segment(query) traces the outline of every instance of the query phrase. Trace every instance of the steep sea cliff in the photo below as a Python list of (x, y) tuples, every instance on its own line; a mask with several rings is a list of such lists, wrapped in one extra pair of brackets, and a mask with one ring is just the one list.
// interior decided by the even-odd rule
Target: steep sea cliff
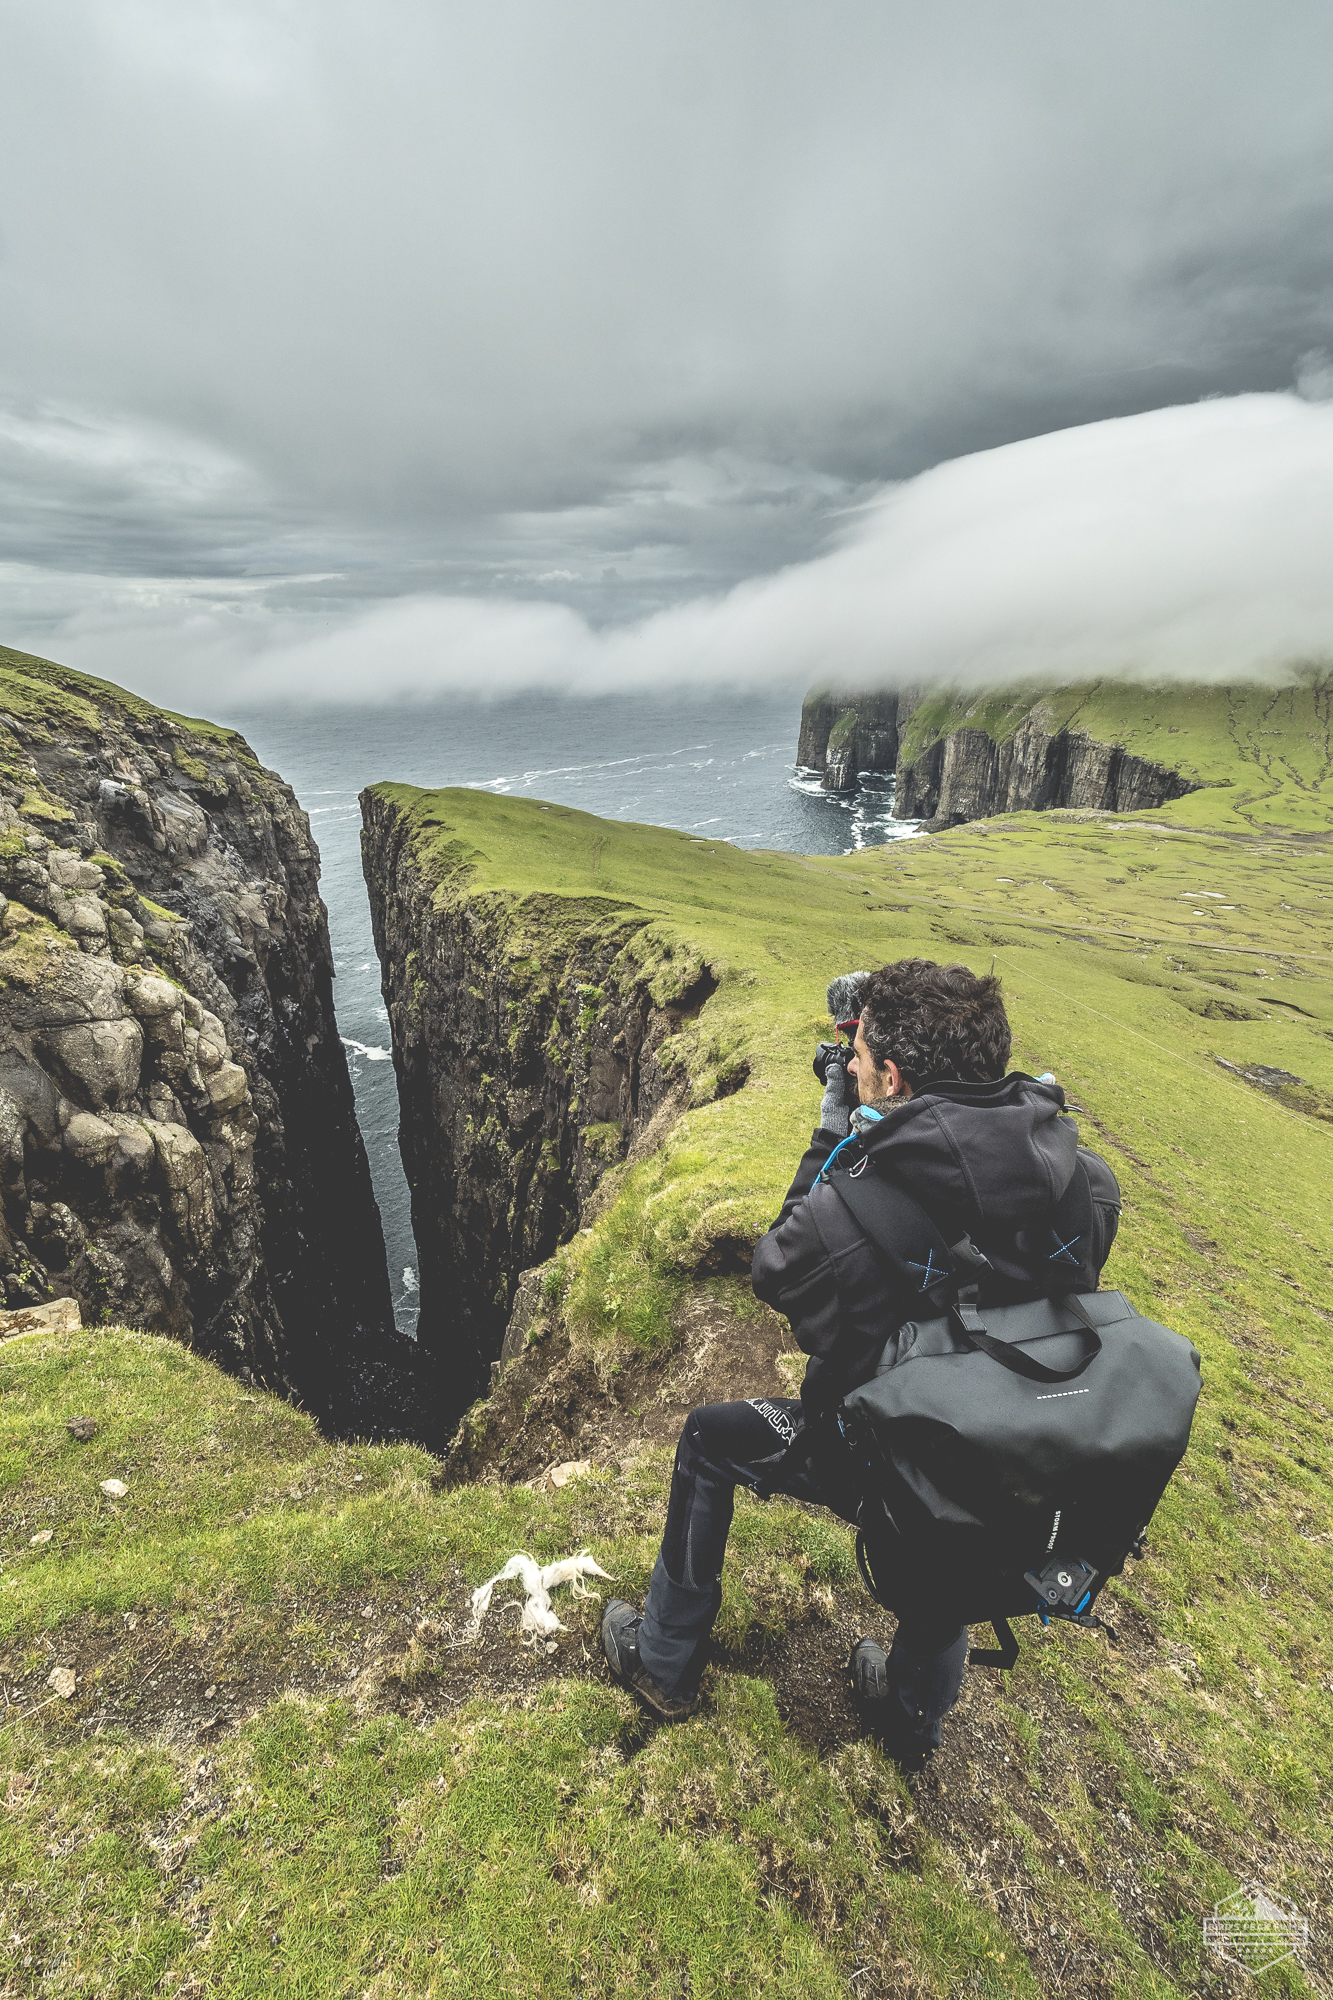
[[(665, 952), (650, 938), (647, 918), (609, 892), (574, 896), (473, 894), (475, 864), (467, 844), (450, 837), (450, 802), (463, 796), (383, 784), (363, 793), (363, 855), (400, 1095), (400, 1143), (411, 1194), (420, 1283), (419, 1342), (436, 1363), (440, 1412), (456, 1418), (487, 1385), (500, 1351), (521, 1272), (542, 1263), (575, 1228), (602, 1175), (690, 1093), (677, 1040), (683, 1023), (696, 1019), (717, 982), (698, 956)], [(605, 825), (562, 807), (496, 800), (491, 808), (503, 824), (507, 814), (539, 848), (545, 821), (557, 839), (574, 823)], [(740, 1087), (746, 1066), (721, 1055), (710, 1080), (714, 1097)], [(589, 854), (595, 883), (600, 852)]]
[(895, 814), (946, 826), (1015, 811), (1067, 808), (1132, 812), (1160, 807), (1197, 789), (1197, 781), (1166, 765), (1134, 754), (1118, 743), (1099, 741), (1078, 727), (1056, 727), (1047, 706), (1037, 703), (1000, 739), (954, 715), (921, 717), (921, 727), (907, 735), (897, 761)]
[(301, 1398), (326, 1420), (373, 1422), (372, 1406), (394, 1368), (385, 1256), (333, 1008), (329, 941), (310, 826), (287, 784), (261, 766), (238, 734), (161, 711), (122, 690), (23, 654), (1, 652), (0, 672), (0, 1173), (3, 1177), (0, 1277), (10, 1307), (71, 1295), (88, 1321), (115, 1321), (170, 1333), (227, 1365)]
[[(988, 696), (928, 695), (919, 691), (845, 693), (813, 689), (803, 703), (797, 762), (822, 773), (822, 786), (837, 793), (855, 790), (860, 772), (894, 770), (895, 817), (926, 822), (928, 831), (1006, 812), (1061, 807), (1136, 812), (1162, 806), (1196, 789), (1201, 780), (1182, 770), (1172, 756), (1152, 757), (1127, 747), (1121, 738), (1129, 717), (1099, 713), (1096, 685), (1080, 690), (1011, 690)], [(1112, 687), (1111, 694), (1122, 696), (1142, 692)]]
[(842, 792), (854, 790), (861, 771), (891, 772), (896, 767), (900, 729), (911, 711), (912, 696), (891, 691), (851, 693), (816, 689), (808, 693), (803, 703), (797, 752), (797, 766), (821, 772), (824, 790)]

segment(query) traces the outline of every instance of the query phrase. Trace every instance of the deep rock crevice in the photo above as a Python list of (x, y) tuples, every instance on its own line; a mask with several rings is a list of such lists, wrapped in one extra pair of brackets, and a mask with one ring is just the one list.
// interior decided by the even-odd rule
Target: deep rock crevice
[[(400, 1096), (400, 1145), (412, 1201), (420, 1290), (419, 1342), (434, 1364), (429, 1442), (442, 1445), (458, 1416), (487, 1388), (504, 1340), (519, 1279), (574, 1233), (603, 1175), (664, 1126), (689, 1093), (674, 1039), (717, 989), (710, 967), (680, 959), (667, 977), (643, 943), (647, 919), (613, 900), (469, 893), (467, 864), (435, 848), (396, 801), (373, 789), (363, 794), (363, 856)], [(715, 1078), (718, 1096), (745, 1080), (729, 1073)]]

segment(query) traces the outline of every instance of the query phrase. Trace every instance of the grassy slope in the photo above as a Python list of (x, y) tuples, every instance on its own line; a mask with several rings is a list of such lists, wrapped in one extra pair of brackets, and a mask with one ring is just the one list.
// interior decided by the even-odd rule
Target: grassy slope
[[(1329, 1674), (1322, 1650), (1330, 1590), (1329, 1127), (1247, 1087), (1214, 1060), (1276, 1066), (1333, 1089), (1333, 872), (1325, 844), (1263, 831), (1324, 813), (1303, 769), (1257, 811), (1233, 786), (1124, 823), (1079, 815), (1021, 816), (842, 860), (743, 854), (685, 836), (474, 793), (397, 794), (437, 858), (441, 895), (495, 894), (513, 911), (516, 952), (553, 916), (620, 925), (637, 964), (710, 960), (721, 987), (686, 1037), (698, 1102), (562, 1258), (567, 1315), (587, 1343), (655, 1342), (710, 1242), (761, 1228), (775, 1208), (818, 1101), (808, 1064), (829, 973), (917, 951), (1003, 972), (1022, 1066), (1057, 1070), (1123, 1181), (1127, 1212), (1108, 1278), (1201, 1346), (1207, 1382), (1190, 1459), (1156, 1524), (1152, 1560), (1114, 1586), (1128, 1642), (1118, 1653), (1080, 1635), (1030, 1636), (1006, 1688), (987, 1677), (968, 1713), (1022, 1779), (1002, 1796), (967, 1780), (966, 1744), (929, 1813), (863, 1744), (820, 1761), (779, 1727), (770, 1684), (744, 1649), (747, 1625), (818, 1622), (825, 1592), (855, 1597), (845, 1536), (787, 1506), (741, 1506), (708, 1714), (680, 1732), (647, 1732), (568, 1640), (543, 1680), (442, 1710), (429, 1693), (470, 1658), (412, 1620), (459, 1621), (467, 1589), (517, 1546), (549, 1558), (587, 1542), (629, 1595), (645, 1583), (667, 1472), (656, 1460), (546, 1496), (484, 1487), (437, 1494), (417, 1453), (333, 1450), (281, 1406), (247, 1399), (192, 1357), (133, 1335), (3, 1348), (6, 1572), (0, 1600), (11, 1670), (29, 1669), (2, 1739), (15, 1807), (3, 1820), (9, 1916), (0, 1948), (13, 1991), (236, 1994), (607, 1992), (710, 1992), (865, 1992), (1031, 1993), (1063, 1976), (1067, 1990), (1167, 1994), (1236, 1990), (1200, 1951), (1201, 1913), (1251, 1871), (1317, 1916), (1328, 1892)], [(153, 1660), (119, 1668), (146, 1629), (223, 1682), (269, 1657), (278, 1695), (216, 1744), (145, 1740)], [(364, 1655), (351, 1633), (369, 1600), (401, 1625), (375, 1696), (335, 1699), (300, 1667), (323, 1659), (340, 1687)], [(33, 1716), (40, 1664), (104, 1636), (104, 1679)], [(1013, 1913), (1018, 1890), (1063, 1941), (1042, 1965)], [(713, 1102), (709, 1079), (741, 1052), (752, 1066), (745, 1089)], [(91, 1447), (74, 1446), (59, 1425), (87, 1409), (108, 1425)], [(95, 1482), (116, 1471), (132, 1497), (111, 1521)], [(1306, 1991), (1290, 1966), (1256, 1990)]]

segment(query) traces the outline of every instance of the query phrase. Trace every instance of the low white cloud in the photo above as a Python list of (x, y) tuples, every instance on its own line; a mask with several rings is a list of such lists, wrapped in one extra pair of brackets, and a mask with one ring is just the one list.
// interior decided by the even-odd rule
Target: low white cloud
[(1302, 355), (1298, 360), (1295, 379), (1297, 393), (1307, 401), (1333, 401), (1333, 355), (1326, 349), (1314, 349)]
[(48, 637), (46, 650), (180, 707), (250, 707), (266, 701), (378, 701), (445, 694), (496, 695), (535, 685), (584, 692), (677, 684), (683, 687), (986, 683), (1021, 677), (1057, 682), (1091, 675), (1215, 679), (1268, 677), (1298, 662), (1333, 655), (1333, 405), (1285, 393), (1212, 400), (1070, 429), (954, 460), (885, 491), (846, 520), (841, 543), (824, 555), (630, 624), (597, 630), (565, 604), (409, 594), (352, 611), (274, 612), (261, 585), (231, 586), (226, 602), (202, 585), (88, 583), (85, 604)]

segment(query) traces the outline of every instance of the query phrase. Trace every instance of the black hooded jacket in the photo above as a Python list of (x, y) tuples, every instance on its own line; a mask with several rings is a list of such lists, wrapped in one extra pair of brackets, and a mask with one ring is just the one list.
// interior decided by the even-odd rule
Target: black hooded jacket
[[(1086, 1174), (1092, 1209), (1091, 1270), (1100, 1273), (1115, 1239), (1121, 1198), (1115, 1175), (1100, 1156), (1081, 1146), (1060, 1087), (1013, 1072), (997, 1082), (978, 1084), (944, 1081), (926, 1084), (841, 1156), (843, 1163), (867, 1154), (867, 1171), (883, 1174), (904, 1189), (945, 1231), (967, 1232), (985, 1254), (1022, 1263), (1022, 1232), (1052, 1210), (1081, 1166)], [(798, 1344), (812, 1357), (801, 1392), (808, 1416), (830, 1408), (849, 1388), (868, 1378), (887, 1338), (920, 1308), (911, 1293), (897, 1294), (888, 1271), (832, 1185), (818, 1177), (839, 1142), (832, 1133), (816, 1130), (775, 1223), (756, 1246), (752, 1283), (757, 1296), (788, 1318)]]

